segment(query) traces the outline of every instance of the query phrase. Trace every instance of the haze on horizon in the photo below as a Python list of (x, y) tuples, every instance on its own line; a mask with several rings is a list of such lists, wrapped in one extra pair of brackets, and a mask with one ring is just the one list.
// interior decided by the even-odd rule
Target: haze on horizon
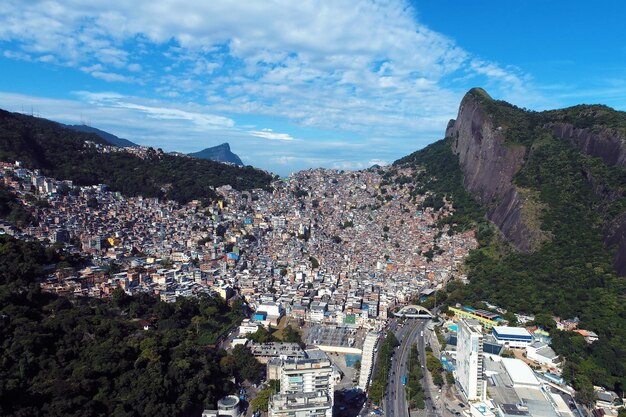
[(391, 162), (442, 137), (448, 120), (455, 117), (460, 99), (469, 88), (482, 85), (493, 97), (536, 110), (599, 102), (626, 111), (626, 61), (625, 28), (620, 20), (626, 13), (626, 5), (620, 2), (601, 5), (575, 1), (509, 3), (492, 1), (476, 4), (445, 1), (311, 1), (184, 2), (171, 0), (103, 1), (34, 1), (7, 0), (0, 12), (0, 107), (12, 111), (34, 112), (42, 117), (73, 124), (84, 122), (139, 144), (188, 153), (228, 141), (244, 162), (282, 175), (311, 167), (358, 169)]

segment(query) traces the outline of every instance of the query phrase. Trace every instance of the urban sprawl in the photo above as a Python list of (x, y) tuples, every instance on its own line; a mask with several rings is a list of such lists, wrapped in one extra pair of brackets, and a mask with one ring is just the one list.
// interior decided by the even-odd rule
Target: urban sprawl
[[(119, 287), (129, 294), (149, 293), (169, 303), (181, 296), (195, 296), (202, 293), (227, 300), (242, 299), (253, 313), (223, 341), (225, 346), (248, 345), (258, 359), (267, 364), (267, 378), (281, 380), (280, 391), (270, 399), (270, 416), (333, 416), (334, 389), (353, 389), (366, 392), (374, 370), (378, 347), (390, 325), (413, 319), (397, 314), (446, 285), (449, 279), (465, 279), (459, 270), (468, 252), (478, 246), (473, 231), (453, 234), (447, 226), (436, 227), (440, 217), (453, 215), (453, 206), (447, 202), (441, 209), (422, 208), (423, 196), (415, 196), (406, 182), (396, 180), (416, 174), (410, 168), (395, 169), (391, 178), (384, 167), (355, 172), (320, 169), (301, 171), (272, 183), (272, 191), (256, 190), (241, 192), (224, 185), (214, 190), (219, 197), (207, 205), (195, 200), (185, 205), (153, 198), (125, 197), (103, 185), (79, 187), (68, 181), (45, 177), (38, 171), (23, 168), (21, 162), (1, 162), (0, 178), (35, 215), (36, 225), (19, 230), (0, 222), (0, 232), (22, 239), (48, 241), (89, 258), (91, 265), (79, 271), (59, 269), (40, 284), (44, 290), (61, 294), (107, 298)], [(562, 362), (550, 347), (550, 334), (537, 327), (511, 327), (495, 312), (507, 313), (495, 305), (487, 311), (458, 306), (433, 317), (425, 333), (430, 345), (457, 382), (430, 394), (436, 415), (564, 417), (582, 417), (569, 389), (560, 376)], [(306, 350), (289, 343), (255, 344), (244, 338), (262, 327), (283, 326), (287, 320), (303, 330)], [(239, 395), (221, 399), (216, 410), (205, 410), (204, 416), (228, 415), (236, 417), (242, 412)], [(598, 390), (596, 408), (609, 416), (617, 415), (613, 392)], [(580, 332), (590, 344), (598, 341), (594, 331), (577, 329), (577, 318), (556, 319), (561, 329)], [(101, 152), (132, 152), (142, 157), (148, 148), (123, 149), (97, 145)], [(360, 413), (389, 414), (393, 411), (366, 405)], [(533, 318), (516, 314), (517, 321), (522, 326)], [(360, 371), (351, 367), (357, 357)]]

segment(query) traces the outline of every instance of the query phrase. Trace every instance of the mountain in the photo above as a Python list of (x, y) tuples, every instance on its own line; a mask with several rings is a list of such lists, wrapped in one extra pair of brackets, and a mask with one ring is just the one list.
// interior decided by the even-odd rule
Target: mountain
[(188, 154), (192, 157), (230, 163), (240, 166), (244, 165), (239, 156), (231, 152), (230, 146), (227, 142), (222, 144), (214, 147), (207, 148), (201, 151)]
[[(470, 91), (462, 101), (457, 119), (448, 126), (445, 136), (453, 138), (452, 151), (457, 155), (464, 174), (464, 185), (488, 210), (488, 217), (518, 250), (529, 251), (552, 239), (554, 228), (541, 222), (541, 217), (560, 209), (570, 212), (575, 206), (556, 207), (562, 200), (548, 199), (546, 187), (551, 187), (560, 192), (566, 186), (598, 210), (594, 219), (601, 226), (597, 229), (608, 246), (617, 244), (619, 248), (613, 260), (615, 270), (622, 276), (626, 274), (626, 183), (618, 180), (625, 179), (626, 155), (625, 137), (626, 127), (626, 113), (616, 111), (605, 106), (580, 106), (538, 113), (526, 111), (501, 101), (492, 100), (483, 90), (475, 89)], [(553, 172), (572, 175), (571, 180), (581, 188), (575, 189), (574, 184), (558, 183), (547, 183), (548, 178), (540, 171), (548, 168), (546, 163), (561, 162), (549, 167)], [(569, 166), (562, 165), (567, 161)]]
[[(461, 101), (457, 118), (449, 122), (444, 139), (395, 162), (395, 166), (424, 167), (426, 174), (414, 177), (414, 193), (428, 195), (424, 204), (436, 207), (444, 197), (452, 200), (456, 211), (453, 217), (441, 220), (459, 229), (473, 228), (481, 246), (466, 259), (465, 270), (470, 281), (467, 286), (450, 285), (446, 295), (441, 296), (449, 306), (457, 302), (479, 304), (485, 300), (515, 312), (535, 314), (537, 320), (550, 330), (555, 350), (567, 359), (564, 375), (580, 392), (593, 393), (592, 385), (626, 386), (626, 153), (626, 114), (601, 105), (583, 105), (541, 112), (532, 112), (492, 98), (483, 89), (471, 89)], [(600, 341), (588, 346), (578, 333), (557, 331), (551, 316), (565, 318), (580, 317), (580, 328), (593, 330), (600, 335)]]
[(44, 175), (60, 179), (72, 180), (77, 185), (107, 184), (114, 191), (119, 191), (128, 196), (161, 197), (184, 203), (196, 199), (215, 198), (214, 188), (228, 184), (239, 190), (246, 190), (254, 188), (269, 188), (273, 175), (251, 167), (239, 167), (213, 161), (166, 154), (161, 151), (150, 148), (140, 148), (140, 152), (134, 153), (123, 151), (106, 153), (100, 152), (97, 146), (87, 146), (86, 141), (105, 144), (105, 140), (94, 133), (78, 132), (48, 120), (0, 110), (0, 161), (22, 160), (27, 168), (40, 169)]
[(93, 133), (97, 135), (104, 140), (110, 144), (120, 147), (137, 147), (138, 145), (126, 139), (120, 138), (110, 133), (90, 126), (84, 125), (65, 125), (65, 127), (75, 131), (87, 133)]

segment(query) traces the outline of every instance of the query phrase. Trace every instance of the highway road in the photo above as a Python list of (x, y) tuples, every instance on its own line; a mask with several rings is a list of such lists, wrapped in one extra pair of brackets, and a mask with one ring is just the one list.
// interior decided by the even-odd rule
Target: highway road
[[(421, 319), (409, 319), (403, 327), (396, 330), (396, 335), (400, 344), (393, 358), (391, 373), (384, 402), (384, 407), (385, 415), (389, 417), (409, 417), (408, 406), (405, 393), (405, 389), (402, 383), (402, 377), (408, 373), (408, 363), (409, 353), (412, 345), (417, 341), (420, 352), (421, 358), (425, 358), (425, 347), (423, 339), (421, 335), (428, 321)], [(427, 410), (432, 410), (432, 403), (427, 400)]]
[[(431, 386), (431, 380), (429, 372), (426, 366), (426, 337), (420, 337), (417, 341), (420, 360), (422, 367), (422, 376), (421, 384), (424, 392), (425, 400), (425, 412), (427, 417), (434, 417), (440, 415), (435, 404), (433, 397), (437, 395), (437, 389), (435, 386)], [(425, 320), (423, 324), (427, 324)]]

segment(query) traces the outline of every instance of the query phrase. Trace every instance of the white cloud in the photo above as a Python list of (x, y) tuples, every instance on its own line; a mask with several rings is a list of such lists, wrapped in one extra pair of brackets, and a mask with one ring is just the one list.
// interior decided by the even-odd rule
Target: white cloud
[(129, 83), (135, 82), (134, 78), (110, 72), (100, 71), (93, 71), (88, 73), (94, 77), (105, 81)]
[(12, 59), (26, 61), (32, 61), (32, 57), (28, 54), (20, 51), (5, 50), (4, 52), (3, 50), (3, 56), (7, 58)]
[(142, 66), (141, 65), (136, 63), (131, 63), (133, 64), (129, 64), (127, 68), (128, 68), (129, 71), (134, 72), (138, 72), (142, 70)]
[[(193, 131), (227, 129), (231, 136), (237, 130), (234, 120), (242, 116), (264, 117), (269, 121), (286, 119), (302, 128), (311, 128), (355, 138), (353, 142), (363, 144), (363, 138), (385, 139), (387, 143), (379, 148), (393, 146), (393, 152), (377, 156), (374, 149), (360, 148), (358, 166), (365, 167), (370, 160), (392, 160), (428, 141), (441, 137), (447, 121), (454, 115), (468, 79), (479, 79), (510, 96), (526, 96), (530, 80), (519, 70), (481, 59), (462, 49), (451, 39), (430, 29), (420, 22), (409, 0), (274, 0), (231, 1), (125, 0), (5, 0), (0, 11), (0, 42), (6, 58), (72, 67), (110, 83), (124, 83), (123, 90), (152, 99), (97, 93), (79, 95), (80, 100), (111, 113), (124, 110), (131, 112), (134, 119), (160, 121), (166, 130), (180, 122)], [(337, 147), (338, 153), (328, 160), (318, 156), (329, 151), (312, 140), (299, 140), (275, 126), (281, 133), (252, 126), (236, 133), (241, 140), (283, 145), (278, 156), (291, 167), (315, 161), (328, 166), (348, 166), (356, 157), (354, 150)], [(290, 160), (293, 154), (309, 153), (308, 160)], [(263, 121), (260, 126), (273, 126)]]
[(380, 159), (373, 159), (371, 160), (370, 160), (366, 163), (370, 166), (376, 165), (383, 166), (388, 165), (388, 162)]
[(128, 109), (138, 110), (155, 119), (176, 119), (190, 121), (198, 126), (205, 127), (234, 127), (234, 121), (228, 118), (216, 115), (196, 113), (173, 108), (152, 107), (125, 102), (118, 102), (116, 106)]
[(135, 111), (142, 114), (151, 119), (168, 120), (178, 120), (191, 122), (198, 127), (209, 129), (214, 128), (231, 128), (235, 126), (235, 122), (230, 118), (218, 115), (208, 113), (206, 108), (202, 108), (203, 112), (173, 107), (165, 107), (164, 103), (159, 102), (154, 105), (140, 103), (141, 99), (110, 92), (96, 93), (82, 91), (74, 93), (80, 98), (93, 105), (103, 108), (117, 108)]
[[(0, 92), (0, 107), (9, 111), (34, 112), (42, 117), (70, 124), (86, 123), (142, 145), (162, 148), (168, 151), (193, 152), (228, 141), (233, 151), (247, 163), (285, 175), (292, 171), (314, 167), (323, 167), (339, 169), (357, 169), (366, 168), (377, 162), (392, 161), (430, 142), (434, 135), (426, 135), (409, 140), (396, 140), (391, 147), (387, 137), (363, 139), (349, 137), (342, 140), (317, 138), (312, 139), (272, 140), (251, 135), (250, 126), (238, 127), (231, 119), (227, 120), (209, 118), (206, 122), (199, 118), (210, 114), (210, 108), (191, 104), (184, 107), (172, 108), (165, 102), (141, 99), (112, 92), (91, 93), (86, 91), (75, 92), (76, 100), (64, 100)], [(258, 130), (266, 134), (278, 132)]]
[(293, 141), (294, 139), (292, 136), (286, 133), (281, 133), (275, 132), (271, 129), (265, 128), (259, 131), (249, 131), (250, 135), (270, 140), (287, 141)]

